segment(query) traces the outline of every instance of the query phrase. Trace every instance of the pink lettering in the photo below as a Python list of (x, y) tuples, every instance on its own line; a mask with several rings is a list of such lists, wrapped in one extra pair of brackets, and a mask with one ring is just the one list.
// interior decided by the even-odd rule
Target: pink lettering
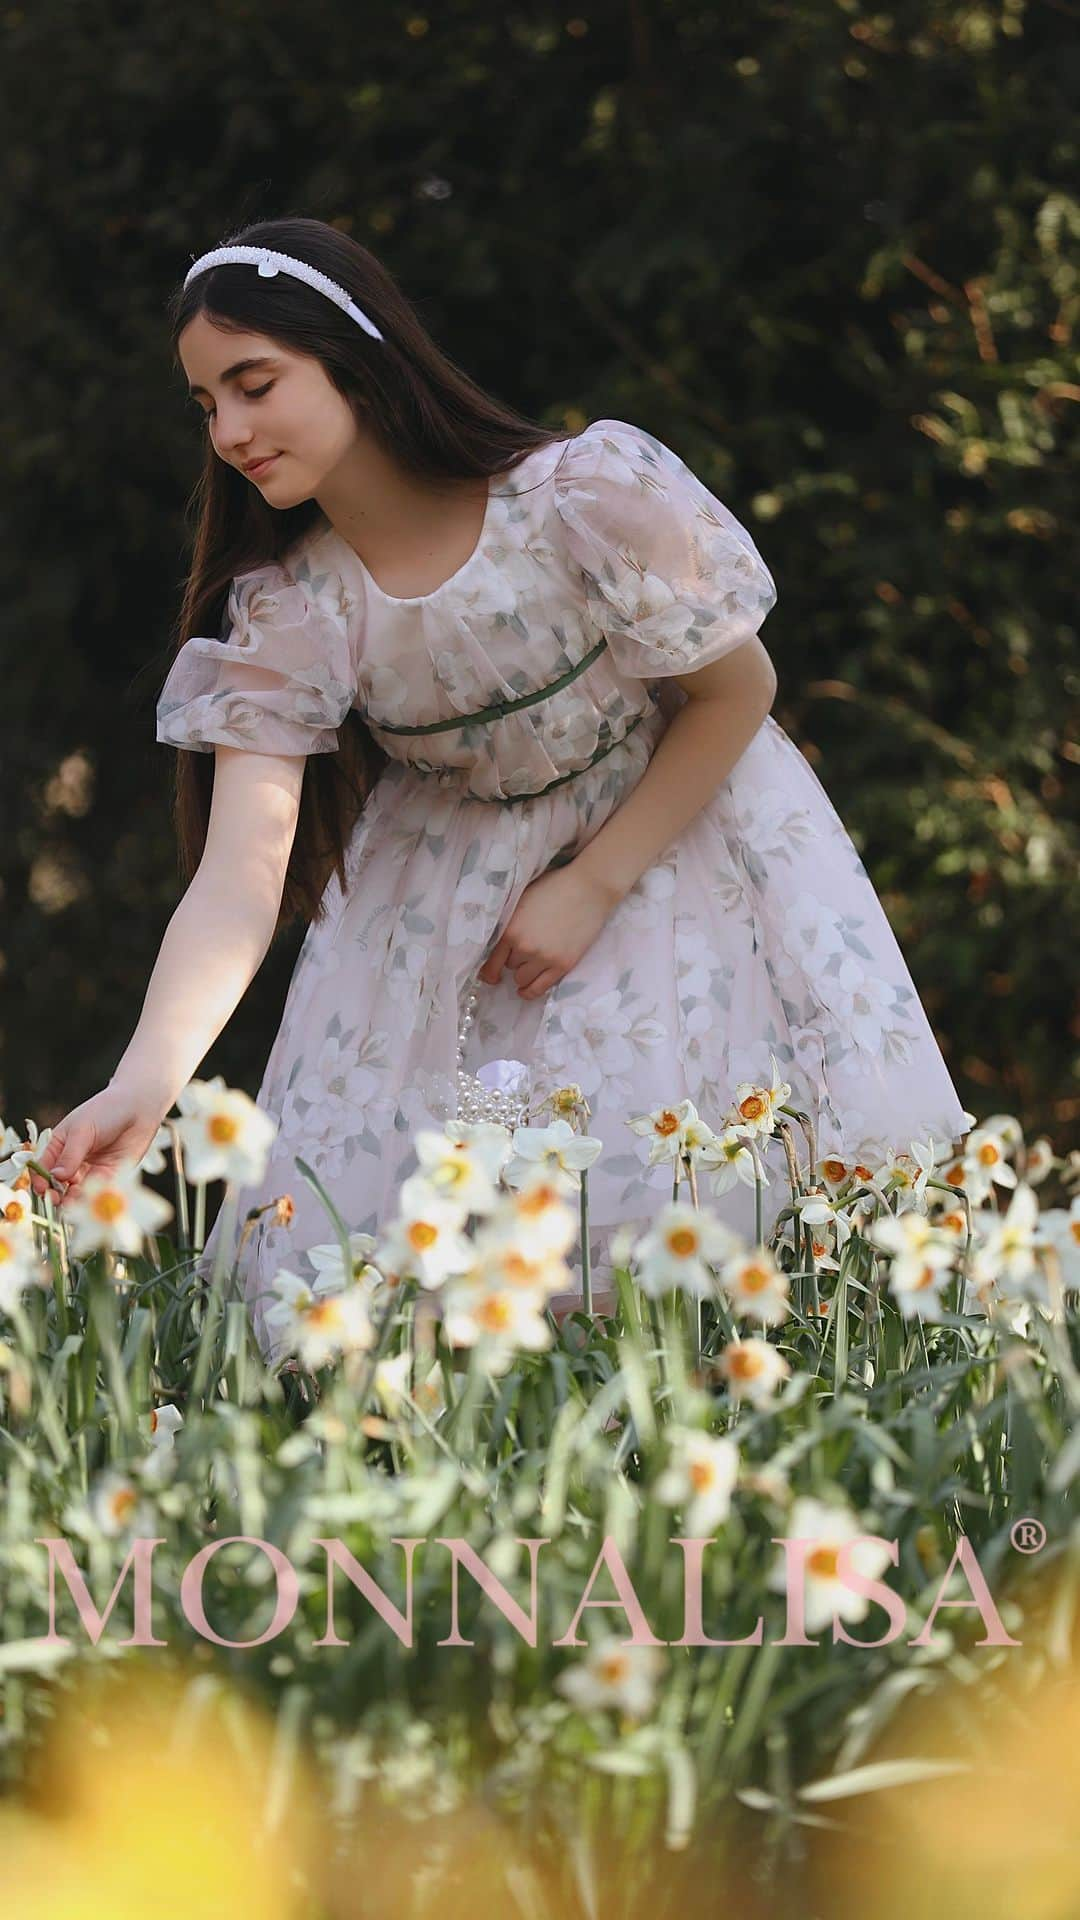
[[(197, 1553), (188, 1564), (182, 1577), (180, 1595), (182, 1612), (189, 1623), (201, 1636), (220, 1646), (241, 1649), (259, 1646), (279, 1635), (293, 1618), (299, 1598), (299, 1582), (295, 1571), (287, 1557), (280, 1549), (263, 1540), (246, 1536), (231, 1536), (213, 1541)], [(204, 1608), (202, 1590), (205, 1570), (211, 1559), (223, 1548), (234, 1543), (256, 1547), (268, 1557), (275, 1573), (277, 1593), (274, 1613), (269, 1625), (261, 1635), (249, 1640), (233, 1640), (222, 1637), (210, 1626)]]
[(167, 1642), (154, 1637), (152, 1630), (151, 1560), (154, 1548), (165, 1538), (136, 1538), (123, 1564), (103, 1613), (99, 1614), (90, 1596), (83, 1576), (75, 1562), (68, 1542), (61, 1538), (45, 1537), (33, 1541), (46, 1547), (48, 1554), (49, 1606), (49, 1633), (42, 1637), (42, 1644), (70, 1644), (68, 1637), (57, 1633), (55, 1625), (55, 1571), (59, 1567), (75, 1605), (81, 1624), (95, 1646), (100, 1639), (129, 1569), (134, 1561), (135, 1633), (118, 1645), (166, 1647)]
[(472, 1576), (486, 1597), (493, 1600), (498, 1609), (531, 1648), (537, 1645), (537, 1557), (540, 1546), (551, 1543), (548, 1539), (538, 1538), (516, 1541), (528, 1547), (530, 1560), (530, 1615), (526, 1616), (523, 1610), (475, 1551), (464, 1539), (437, 1537), (436, 1543), (450, 1548), (452, 1557), (451, 1576), (451, 1630), (448, 1638), (436, 1643), (440, 1646), (471, 1646), (475, 1643), (460, 1636), (458, 1614), (458, 1560)]
[[(565, 1635), (550, 1644), (554, 1646), (584, 1646), (588, 1642), (576, 1636), (576, 1629), (585, 1606), (603, 1608), (621, 1608), (633, 1627), (632, 1635), (624, 1644), (639, 1646), (663, 1646), (667, 1643), (653, 1635), (631, 1581), (617, 1544), (611, 1536), (604, 1535), (601, 1547), (584, 1592)], [(617, 1599), (593, 1600), (588, 1597), (602, 1566), (606, 1566), (618, 1594)]]

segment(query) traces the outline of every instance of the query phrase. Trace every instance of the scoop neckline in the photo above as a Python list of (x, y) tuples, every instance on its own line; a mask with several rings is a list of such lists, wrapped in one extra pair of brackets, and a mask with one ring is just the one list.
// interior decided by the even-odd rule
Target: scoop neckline
[(380, 600), (395, 606), (419, 606), (431, 601), (458, 582), (483, 554), (489, 536), (496, 498), (515, 492), (516, 488), (506, 488), (502, 483), (516, 477), (537, 453), (548, 451), (557, 444), (565, 451), (565, 443), (557, 442), (528, 450), (514, 466), (488, 478), (488, 492), (481, 527), (473, 550), (455, 571), (427, 593), (407, 596), (393, 595), (381, 587), (357, 552), (336, 528), (329, 526), (329, 532), (341, 550), (357, 567), (367, 585)]
[(489, 476), (487, 495), (483, 517), (477, 540), (472, 551), (451, 576), (424, 594), (405, 596), (395, 595), (382, 588), (351, 544), (334, 529), (335, 536), (355, 562), (368, 585), (380, 599), (392, 605), (416, 605), (425, 603), (454, 582), (474, 563), (485, 543), (492, 515), (494, 493), (492, 477)]

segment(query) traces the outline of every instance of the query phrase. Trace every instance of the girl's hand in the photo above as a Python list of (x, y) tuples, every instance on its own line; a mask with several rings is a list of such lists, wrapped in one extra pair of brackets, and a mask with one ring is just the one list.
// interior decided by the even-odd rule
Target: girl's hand
[(53, 1130), (38, 1159), (50, 1173), (50, 1184), (29, 1168), (32, 1190), (40, 1196), (49, 1184), (63, 1186), (63, 1200), (78, 1192), (89, 1176), (112, 1176), (122, 1163), (137, 1163), (148, 1151), (163, 1117), (159, 1098), (131, 1089), (110, 1086), (72, 1110)]
[(577, 869), (572, 862), (561, 868), (541, 874), (525, 888), (499, 940), (478, 971), (478, 980), (498, 985), (504, 965), (514, 972), (520, 998), (535, 998), (550, 990), (574, 967), (593, 942), (621, 897)]

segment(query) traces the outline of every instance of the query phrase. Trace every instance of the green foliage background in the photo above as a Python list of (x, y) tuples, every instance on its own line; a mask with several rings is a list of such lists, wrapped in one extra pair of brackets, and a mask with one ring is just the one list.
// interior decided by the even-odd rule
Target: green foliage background
[[(1065, 546), (1080, 395), (1075, 9), (1061, 0), (925, 4), (879, 13), (852, 0), (780, 0), (758, 6), (639, 0), (599, 5), (380, 4), (356, 10), (340, 0), (204, 0), (180, 13), (139, 0), (47, 0), (0, 14), (6, 75), (4, 300), (9, 356), (0, 414), (10, 498), (0, 531), (5, 576), (1, 1114), (46, 1125), (106, 1082), (130, 1034), (179, 884), (168, 815), (172, 751), (154, 743), (154, 709), (186, 563), (185, 501), (200, 460), (198, 430), (169, 361), (163, 304), (192, 257), (242, 220), (298, 211), (336, 222), (384, 257), (442, 345), (486, 386), (538, 419), (574, 429), (597, 416), (631, 418), (672, 445), (751, 528), (776, 576), (780, 598), (763, 634), (780, 676), (774, 712), (824, 781), (878, 887), (965, 1102), (980, 1118), (1003, 1106), (1063, 1151), (1076, 1139), (1077, 745), (1067, 719), (1079, 682), (1074, 577)], [(203, 1069), (255, 1091), (304, 928), (281, 939)]]

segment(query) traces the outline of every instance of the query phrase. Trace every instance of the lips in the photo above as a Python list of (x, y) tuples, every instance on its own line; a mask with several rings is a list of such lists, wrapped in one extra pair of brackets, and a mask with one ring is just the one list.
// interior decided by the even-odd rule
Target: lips
[(262, 460), (245, 465), (244, 470), (245, 474), (254, 477), (260, 476), (279, 455), (275, 454)]

